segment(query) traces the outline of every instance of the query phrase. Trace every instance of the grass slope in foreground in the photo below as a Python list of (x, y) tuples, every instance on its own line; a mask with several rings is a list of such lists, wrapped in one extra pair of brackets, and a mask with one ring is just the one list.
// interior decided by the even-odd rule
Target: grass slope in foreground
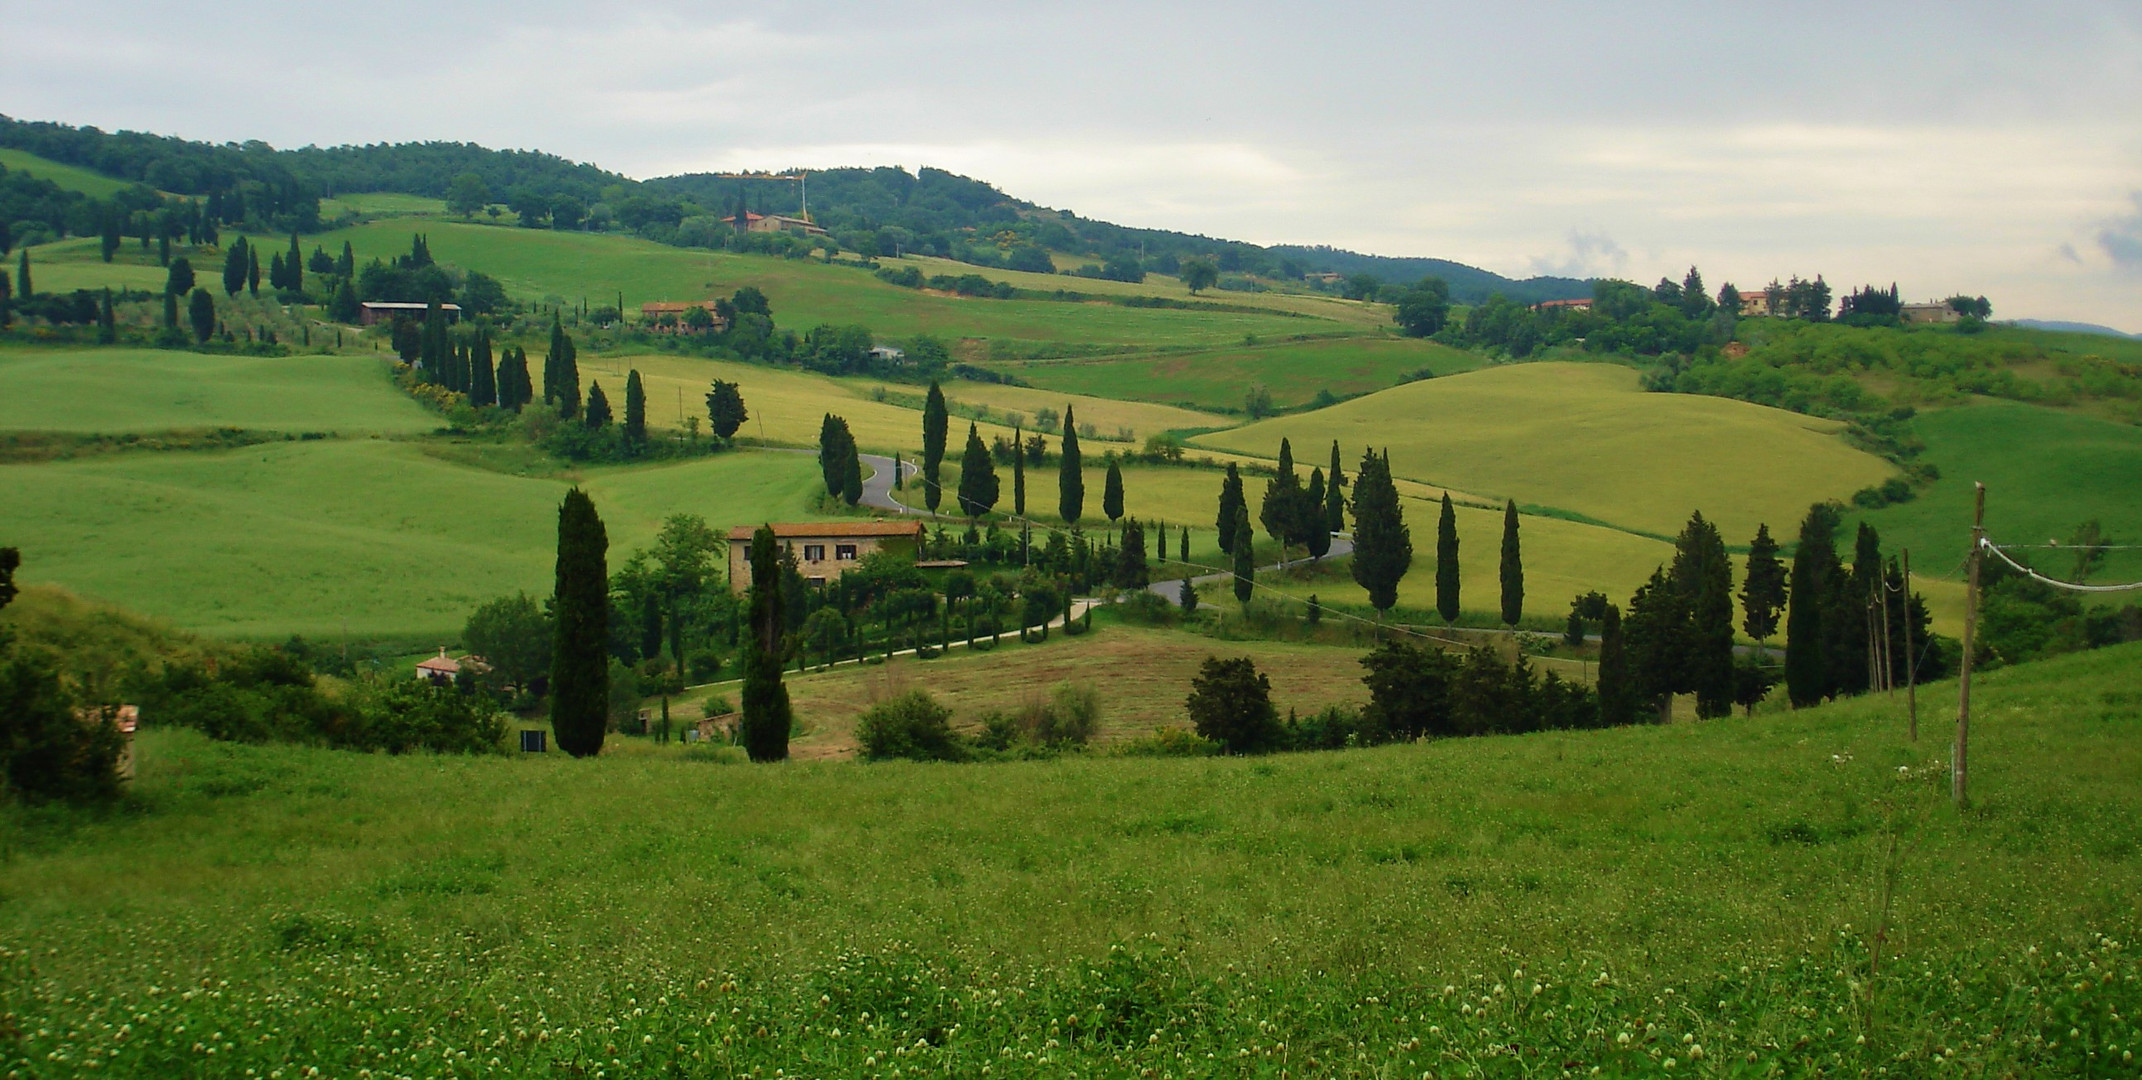
[(1281, 436), (1292, 437), (1298, 463), (1338, 440), (1356, 456), (1363, 444), (1389, 448), (1395, 474), (1500, 498), (1572, 511), (1628, 529), (1672, 536), (1696, 509), (1721, 526), (1730, 544), (1744, 544), (1765, 521), (1776, 535), (1789, 535), (1812, 502), (1846, 496), (1893, 473), (1887, 462), (1850, 447), (1834, 435), (1841, 425), (1771, 408), (1720, 398), (1642, 392), (1635, 371), (1614, 365), (1549, 362), (1497, 367), (1395, 388), (1311, 413), (1283, 417), (1197, 438), (1197, 445), (1274, 456)]
[[(56, 584), (206, 633), (234, 637), (456, 634), (476, 604), (516, 589), (547, 596), (552, 585), (557, 505), (568, 485), (562, 480), (510, 476), (440, 460), (414, 445), (375, 439), (264, 444), (236, 452), (124, 454), (79, 461), (0, 467), (0, 534), (23, 551), (26, 581)], [(653, 537), (663, 518), (678, 511), (703, 514), (713, 526), (803, 518), (821, 481), (809, 454), (740, 451), (668, 466), (590, 470), (582, 481), (605, 519), (614, 564)]]
[(235, 427), (262, 431), (412, 434), (435, 430), (442, 422), (392, 385), (384, 360), (370, 355), (273, 357), (198, 354), (178, 351), (123, 348), (85, 349), (0, 348), (0, 430), (31, 430), (85, 433), (132, 433), (203, 427)]
[(1076, 760), (986, 767), (812, 764), (757, 768), (648, 757), (400, 758), (208, 743), (186, 732), (146, 732), (133, 814), (9, 819), (19, 838), (0, 907), (0, 1008), (17, 1018), (5, 1067), (43, 1069), (97, 1058), (103, 1075), (439, 1074), (443, 1065), (515, 1075), (893, 1075), (1320, 1076), (1606, 1074), (1781, 1075), (2096, 1075), (2119, 1067), (2142, 999), (2131, 942), (2142, 879), (2141, 701), (2128, 681), (2142, 645), (1990, 673), (1980, 683), (1972, 812), (1950, 809), (1938, 729), (1908, 744), (1897, 702), (1883, 697), (1749, 720), (1438, 743), (1266, 759)]

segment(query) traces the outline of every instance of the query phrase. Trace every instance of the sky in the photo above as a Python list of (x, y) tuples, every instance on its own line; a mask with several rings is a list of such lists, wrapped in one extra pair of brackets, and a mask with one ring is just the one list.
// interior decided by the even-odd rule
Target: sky
[(926, 164), (981, 178), (1020, 198), (1101, 219), (1265, 243), (1327, 244), (1376, 254), (1449, 258), (1507, 274), (1613, 275), (1648, 283), (1699, 265), (1707, 281), (1745, 287), (1820, 273), (1837, 288), (1897, 282), (1907, 299), (1985, 294), (2000, 317), (2076, 319), (2142, 332), (2142, 5), (2130, 0), (1903, 3), (1360, 3), (1341, 5), (1110, 3), (562, 3), (551, 0), (363, 5), (0, 0), (0, 114), (220, 141), (263, 140), (279, 146), (439, 139), (548, 151), (641, 178), (692, 171)]

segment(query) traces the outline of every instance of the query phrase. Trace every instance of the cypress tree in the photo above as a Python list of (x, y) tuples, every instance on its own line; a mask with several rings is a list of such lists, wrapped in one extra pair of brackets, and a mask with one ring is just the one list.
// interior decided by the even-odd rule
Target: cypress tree
[(551, 720), (560, 748), (578, 758), (599, 753), (607, 726), (609, 663), (607, 540), (604, 526), (588, 496), (577, 487), (568, 492), (560, 508), (554, 596), (555, 632), (550, 680)]
[(1329, 533), (1345, 532), (1345, 502), (1343, 492), (1345, 481), (1341, 468), (1339, 444), (1335, 439), (1332, 445), (1324, 504), (1324, 526)]
[(16, 295), (24, 299), (29, 299), (35, 295), (29, 250), (26, 246), (19, 252), (18, 267), (15, 284)]
[(1677, 540), (1672, 576), (1676, 588), (1681, 592), (1689, 620), (1680, 668), (1683, 678), (1676, 690), (1696, 694), (1699, 718), (1730, 716), (1734, 694), (1731, 564), (1719, 531), (1698, 512), (1694, 513)]
[(1187, 566), (1190, 561), (1190, 534), (1188, 526), (1184, 524), (1181, 528), (1179, 552), (1179, 561)]
[(1128, 590), (1144, 589), (1150, 582), (1150, 573), (1147, 561), (1144, 528), (1137, 519), (1127, 519), (1124, 524), (1118, 552), (1118, 564), (1115, 575), (1117, 587)]
[[(163, 298), (163, 325), (168, 329), (178, 329), (178, 310), (177, 297), (174, 293), (166, 292)], [(6, 319), (0, 316), (0, 325), (5, 325)], [(0, 301), (4, 301), (4, 295), (0, 295)]]
[(110, 263), (121, 243), (121, 225), (118, 213), (114, 209), (103, 214), (102, 233), (100, 240), (100, 254), (103, 262)]
[(1632, 674), (1629, 669), (1620, 609), (1612, 604), (1606, 604), (1601, 621), (1601, 647), (1596, 685), (1600, 706), (1599, 719), (1601, 726), (1623, 726), (1635, 724), (1638, 719), (1638, 698), (1634, 692)]
[(636, 369), (629, 371), (626, 389), (626, 407), (624, 427), (624, 437), (630, 442), (636, 444), (643, 443), (646, 438), (646, 425), (645, 421), (646, 403), (642, 380)]
[(189, 303), (189, 319), (197, 343), (205, 344), (214, 332), (217, 323), (214, 303), (212, 297), (206, 289), (197, 287), (191, 295)]
[(1776, 631), (1786, 600), (1786, 568), (1778, 556), (1779, 547), (1767, 531), (1767, 524), (1761, 524), (1750, 546), (1741, 596), (1744, 615), (1742, 628), (1761, 648)]
[(846, 441), (844, 461), (842, 467), (842, 482), (841, 497), (846, 504), (851, 507), (858, 505), (862, 492), (862, 475), (859, 449), (852, 437)]
[(1447, 625), (1454, 623), (1461, 610), (1461, 579), (1459, 559), (1459, 540), (1456, 529), (1454, 507), (1451, 497), (1446, 490), (1442, 500), (1438, 524), (1436, 579), (1436, 603), (1438, 612)]
[(283, 258), (280, 252), (271, 253), (271, 261), (268, 274), (268, 279), (272, 289), (280, 289), (284, 287), (285, 271)]
[(1398, 585), (1410, 566), (1411, 554), (1410, 532), (1403, 519), (1403, 511), (1389, 471), (1388, 457), (1367, 449), (1355, 477), (1353, 499), (1355, 550), (1352, 566), (1353, 578), (1368, 591), (1370, 602), (1380, 616), (1396, 603)]
[(787, 759), (791, 718), (790, 698), (782, 682), (781, 650), (784, 636), (784, 611), (779, 550), (770, 524), (755, 530), (750, 549), (749, 631), (745, 655), (739, 731), (750, 759), (760, 763)]
[(257, 254), (257, 250), (248, 245), (248, 265), (246, 269), (246, 286), (250, 295), (257, 297), (261, 278), (260, 265)]
[(289, 250), (284, 260), (287, 282), (285, 287), (293, 291), (303, 291), (304, 269), (297, 234), (293, 231)]
[(450, 375), (447, 370), (448, 347), (443, 310), (438, 300), (434, 299), (427, 303), (426, 314), (419, 341), (419, 362), (423, 369), (423, 376), (426, 381), (445, 386)]
[(167, 269), (167, 277), (164, 292), (173, 295), (187, 295), (195, 285), (195, 274), (189, 259), (181, 257), (171, 262)]
[(1215, 523), (1219, 534), (1219, 546), (1222, 553), (1231, 553), (1234, 549), (1234, 531), (1236, 522), (1246, 508), (1246, 501), (1241, 477), (1236, 463), (1230, 462), (1227, 467), (1219, 497), (1219, 505)]
[(585, 426), (590, 429), (598, 429), (610, 423), (612, 419), (612, 413), (607, 399), (598, 382), (591, 383), (586, 405), (584, 419)]
[(1084, 495), (1082, 461), (1072, 408), (1067, 403), (1063, 421), (1064, 431), (1059, 472), (1059, 514), (1067, 524), (1076, 525), (1082, 515)]
[(350, 242), (346, 240), (341, 253), (336, 262), (335, 273), (339, 276), (345, 278), (353, 278), (355, 271), (353, 250)]
[(1884, 565), (1878, 532), (1863, 520), (1858, 524), (1854, 547), (1854, 561), (1848, 574), (1841, 567), (1834, 577), (1830, 609), (1825, 619), (1825, 635), (1829, 641), (1829, 694), (1834, 695), (1854, 695), (1871, 689), (1870, 652), (1870, 607), (1879, 601)]
[[(0, 269), (0, 329), (12, 324), (12, 285), (7, 271)], [(176, 312), (168, 293), (166, 299), (166, 312)], [(175, 322), (175, 313), (170, 316), (170, 322)], [(0, 228), (4, 228), (4, 223), (0, 223)]]
[(1253, 547), (1253, 537), (1246, 507), (1237, 507), (1236, 521), (1234, 529), (1235, 545), (1232, 551), (1233, 588), (1238, 601), (1246, 606), (1252, 596), (1256, 570)]
[(235, 238), (227, 249), (223, 272), (223, 284), (227, 296), (233, 296), (244, 287), (247, 267), (247, 243), (242, 235)]
[(1826, 504), (1813, 504), (1802, 523), (1791, 567), (1786, 620), (1787, 639), (1785, 673), (1788, 697), (1795, 708), (1817, 705), (1830, 691), (1824, 608), (1838, 570), (1834, 533), (1838, 523), (1837, 512)]
[(1259, 511), (1259, 520), (1265, 530), (1281, 547), (1281, 557), (1284, 562), (1288, 546), (1303, 539), (1302, 502), (1303, 492), (1294, 470), (1290, 441), (1283, 437), (1274, 477), (1268, 482)]
[(1023, 431), (1015, 425), (1013, 448), (1013, 470), (1014, 514), (1023, 518), (1026, 512), (1025, 457)]
[(827, 412), (822, 418), (818, 455), (822, 478), (828, 494), (838, 496), (843, 492), (848, 445), (853, 441), (845, 420)]
[(1307, 530), (1305, 537), (1309, 553), (1314, 560), (1320, 560), (1331, 549), (1332, 531), (1326, 527), (1329, 492), (1338, 490), (1334, 487), (1327, 489), (1322, 468), (1313, 468), (1310, 480), (1305, 492), (1304, 506), (1309, 509), (1312, 527)]
[(559, 337), (563, 357), (558, 388), (561, 415), (571, 417), (579, 411), (581, 406), (580, 381), (577, 366), (577, 346), (570, 335), (560, 330)]
[(479, 331), (471, 350), (471, 376), (470, 397), (472, 405), (478, 408), (499, 405), (498, 387), (489, 331)]
[(1521, 555), (1518, 514), (1513, 499), (1507, 501), (1501, 549), (1500, 571), (1501, 585), (1501, 618), (1506, 626), (1514, 627), (1521, 617), (1524, 597), (1524, 582)]
[(970, 430), (961, 461), (961, 476), (957, 495), (960, 511), (971, 519), (987, 513), (992, 509), (999, 497), (999, 482), (989, 450), (980, 438), (976, 425), (970, 422)]
[(1111, 522), (1121, 519), (1124, 512), (1124, 495), (1122, 474), (1119, 463), (1111, 454), (1104, 482), (1103, 507), (1104, 513)]
[(1649, 700), (1656, 710), (1659, 723), (1670, 719), (1673, 695), (1688, 688), (1687, 662), (1691, 636), (1690, 611), (1686, 596), (1660, 567), (1631, 598), (1628, 618), (1624, 624), (1633, 692), (1639, 700)]
[[(941, 468), (947, 446), (949, 418), (947, 403), (939, 383), (934, 379), (930, 385), (923, 412), (923, 474), (926, 506), (934, 514), (942, 503)], [(739, 216), (739, 228), (743, 219)]]
[(111, 290), (107, 287), (102, 290), (98, 314), (98, 341), (103, 344), (112, 344), (116, 342), (116, 329)]
[(170, 234), (160, 234), (158, 238), (158, 249), (159, 265), (168, 266), (171, 260), (170, 249)]

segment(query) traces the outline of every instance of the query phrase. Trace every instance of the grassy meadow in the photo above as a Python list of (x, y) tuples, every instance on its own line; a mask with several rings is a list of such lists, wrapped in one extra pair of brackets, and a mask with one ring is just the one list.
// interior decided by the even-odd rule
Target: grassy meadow
[(451, 641), (475, 605), (518, 589), (545, 596), (552, 582), (557, 506), (571, 479), (588, 489), (606, 522), (613, 564), (649, 541), (670, 513), (699, 513), (717, 527), (766, 520), (810, 519), (820, 485), (815, 462), (806, 454), (745, 451), (659, 467), (590, 469), (572, 479), (516, 476), (450, 461), (419, 445), (374, 438), (271, 443), (235, 451), (119, 455), (35, 465), (0, 465), (0, 535), (23, 550), (25, 581), (56, 584), (215, 636), (250, 638), (434, 635)]
[(1989, 673), (1978, 684), (1971, 811), (1949, 807), (1940, 706), (1954, 686), (1928, 687), (1922, 741), (1906, 742), (1898, 700), (1878, 697), (1746, 720), (1442, 742), (1262, 759), (1075, 759), (992, 766), (814, 763), (752, 767), (624, 750), (598, 758), (382, 756), (210, 743), (186, 731), (146, 731), (127, 810), (103, 815), (10, 813), (0, 898), (0, 1069), (120, 1076), (743, 1075), (1181, 1076), (2130, 1075), (2142, 973), (2133, 952), (2142, 859), (2142, 703), (2127, 677), (2142, 655), (2133, 645)]
[[(2032, 545), (2065, 542), (2082, 521), (2100, 519), (2109, 544), (2142, 544), (2142, 429), (2076, 413), (2011, 402), (1988, 401), (1964, 407), (1922, 412), (1914, 428), (1926, 445), (1922, 458), (1937, 465), (1942, 475), (1913, 501), (1857, 515), (1881, 531), (1886, 547), (1911, 546), (1916, 572), (1954, 577), (1969, 547), (1975, 481), (1987, 484), (1986, 528), (1997, 543)], [(2142, 580), (2142, 550), (2109, 551), (2092, 580), (2107, 582)], [(2073, 556), (2060, 552), (2028, 552), (2040, 569), (2064, 578), (2073, 570)]]
[(1744, 544), (1764, 521), (1776, 532), (1793, 528), (1815, 500), (1844, 497), (1895, 472), (1886, 461), (1852, 448), (1835, 435), (1839, 424), (1740, 401), (1640, 391), (1634, 370), (1607, 364), (1540, 363), (1502, 366), (1403, 386), (1306, 414), (1285, 416), (1196, 438), (1195, 445), (1270, 456), (1284, 435), (1300, 447), (1324, 448), (1336, 437), (1344, 447), (1389, 447), (1394, 474), (1526, 505), (1557, 509), (1644, 533), (1672, 536), (1696, 509), (1721, 526), (1731, 544)]
[(1480, 356), (1419, 339), (1382, 336), (1360, 336), (1242, 345), (1206, 351), (1167, 353), (1136, 357), (1018, 362), (998, 367), (1034, 385), (1062, 391), (1110, 395), (1210, 409), (1241, 410), (1249, 387), (1263, 386), (1281, 409), (1308, 405), (1323, 389), (1341, 397), (1383, 390), (1422, 368), (1441, 376), (1479, 367)]
[(26, 151), (10, 148), (0, 148), (0, 164), (10, 172), (20, 172), (48, 181), (63, 189), (82, 193), (96, 199), (107, 199), (127, 187), (127, 182), (86, 169), (49, 160)]
[(236, 356), (137, 348), (0, 348), (0, 430), (90, 433), (133, 433), (205, 427), (234, 427), (260, 431), (416, 434), (439, 428), (441, 420), (392, 385), (385, 361), (372, 355)]

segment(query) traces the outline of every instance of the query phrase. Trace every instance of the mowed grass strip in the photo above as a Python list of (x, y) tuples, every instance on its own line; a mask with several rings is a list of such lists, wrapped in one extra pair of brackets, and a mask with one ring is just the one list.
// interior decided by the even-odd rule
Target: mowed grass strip
[(386, 361), (371, 355), (309, 355), (281, 357), (207, 355), (174, 350), (0, 347), (0, 430), (124, 433), (200, 427), (234, 427), (265, 431), (412, 434), (436, 429), (442, 422), (393, 386)]
[[(2135, 645), (1987, 674), (1974, 686), (1973, 810), (1950, 807), (1940, 738), (1906, 741), (1898, 702), (1879, 697), (1743, 720), (1469, 740), (1259, 759), (1077, 759), (989, 766), (821, 763), (727, 767), (674, 755), (399, 757), (209, 743), (188, 731), (144, 731), (133, 814), (30, 822), (9, 866), (0, 932), (18, 977), (0, 983), (28, 1061), (98, 1054), (101, 1075), (164, 1076), (222, 1031), (217, 1067), (419, 1072), (459, 1048), (516, 1075), (567, 1076), (593, 1058), (635, 1075), (789, 1069), (864, 1076), (894, 1060), (956, 1075), (1136, 1075), (1277, 1075), (1283, 1061), (1312, 1074), (1443, 1075), (1452, 1060), (1510, 1060), (1508, 1047), (1547, 1046), (1541, 1062), (1602, 1062), (1618, 1075), (1738, 1073), (1749, 1053), (1781, 1075), (1886, 1068), (1894, 1075), (2078, 1075), (2106, 1062), (2051, 1050), (2088, 1024), (2094, 1048), (2129, 1041), (2134, 961), (2106, 941), (2132, 941), (2142, 880), (2142, 742), (2127, 676), (2142, 654)], [(1883, 949), (1874, 1013), (1865, 1012), (1869, 944), (1879, 931)]]
[(1395, 474), (1531, 505), (1570, 511), (1623, 528), (1670, 536), (1698, 509), (1722, 528), (1729, 544), (1744, 544), (1765, 521), (1776, 535), (1789, 535), (1812, 502), (1845, 497), (1894, 473), (1888, 462), (1843, 443), (1840, 424), (1728, 399), (1643, 392), (1635, 371), (1615, 365), (1554, 362), (1503, 366), (1402, 386), (1311, 413), (1287, 416), (1197, 438), (1195, 445), (1262, 455), (1275, 455), (1281, 436), (1291, 437), (1299, 455), (1339, 439), (1344, 447), (1388, 447)]
[[(25, 581), (56, 584), (202, 632), (229, 637), (441, 634), (451, 639), (475, 605), (518, 589), (545, 596), (551, 588), (557, 509), (566, 481), (510, 476), (442, 461), (409, 444), (369, 439), (267, 444), (236, 452), (121, 455), (82, 461), (0, 467), (0, 537), (23, 550)], [(809, 517), (820, 480), (808, 454), (740, 452), (670, 466), (592, 470), (582, 480), (606, 521), (614, 565), (653, 537), (663, 518), (678, 511), (702, 514), (714, 527)]]
[(1388, 389), (1410, 374), (1425, 369), (1440, 377), (1476, 368), (1484, 361), (1480, 356), (1424, 340), (1381, 336), (1359, 336), (1232, 347), (1208, 351), (1094, 360), (1031, 361), (1001, 366), (1025, 381), (1053, 389), (1169, 403), (1185, 403), (1208, 409), (1241, 410), (1251, 386), (1265, 387), (1278, 407), (1291, 408), (1308, 404), (1324, 389), (1341, 397)]

